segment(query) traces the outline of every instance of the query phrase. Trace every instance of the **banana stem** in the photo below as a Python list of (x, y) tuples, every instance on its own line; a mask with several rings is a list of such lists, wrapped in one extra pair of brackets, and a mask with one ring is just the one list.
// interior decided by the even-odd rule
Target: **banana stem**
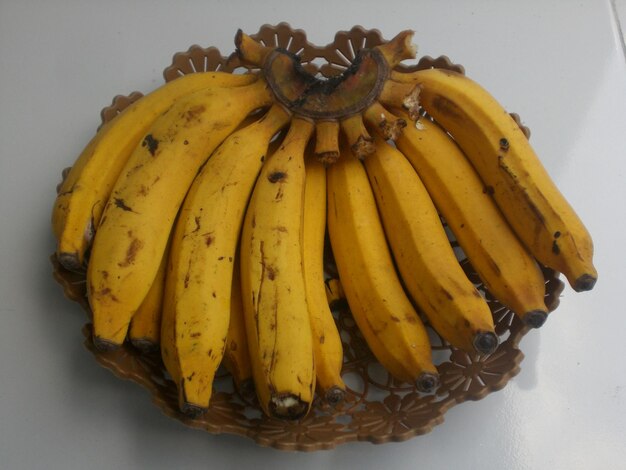
[(339, 123), (336, 121), (318, 121), (316, 124), (316, 144), (314, 153), (319, 160), (326, 165), (334, 163), (339, 157)]
[(417, 120), (419, 116), (419, 94), (421, 89), (418, 85), (411, 83), (403, 83), (390, 80), (385, 82), (379, 98), (380, 102), (391, 107), (401, 107), (407, 111), (411, 120)]
[(355, 156), (361, 160), (375, 152), (375, 149), (372, 138), (365, 127), (362, 116), (360, 114), (356, 114), (341, 121), (341, 127), (346, 137), (351, 149)]
[(406, 30), (401, 32), (388, 42), (376, 48), (382, 53), (390, 68), (394, 67), (402, 61), (406, 59), (413, 59), (416, 57), (417, 49), (416, 45), (412, 43), (414, 32), (410, 30)]
[(400, 135), (407, 124), (405, 119), (399, 117), (394, 115), (385, 109), (379, 102), (375, 102), (365, 111), (364, 115), (365, 121), (373, 127), (386, 139), (395, 141)]
[(239, 29), (237, 32), (235, 39), (235, 44), (238, 55), (243, 62), (261, 67), (263, 66), (268, 55), (273, 49), (265, 46), (256, 41)]

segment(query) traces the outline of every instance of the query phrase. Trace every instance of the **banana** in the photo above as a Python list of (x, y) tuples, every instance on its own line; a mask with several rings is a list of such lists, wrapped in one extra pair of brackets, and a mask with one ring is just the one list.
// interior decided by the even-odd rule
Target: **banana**
[(343, 361), (343, 351), (341, 339), (327, 300), (324, 278), (324, 247), (326, 228), (326, 172), (324, 164), (314, 155), (309, 155), (305, 162), (306, 175), (303, 230), (303, 267), (307, 301), (311, 322), (317, 386), (328, 403), (335, 405), (342, 401), (345, 395), (345, 385), (341, 377)]
[(325, 284), (326, 296), (329, 307), (332, 310), (338, 308), (340, 308), (345, 305), (345, 294), (338, 278), (330, 278), (325, 280)]
[(154, 122), (143, 141), (150, 144), (136, 147), (116, 183), (105, 208), (94, 240), (87, 272), (87, 293), (93, 316), (95, 345), (101, 349), (112, 349), (123, 343), (132, 316), (147, 293), (154, 279), (177, 213), (190, 186), (198, 171), (214, 150), (252, 110), (269, 105), (273, 101), (264, 79), (250, 85), (231, 88), (210, 88), (199, 91), (180, 99)]
[(328, 226), (332, 248), (342, 285), (353, 316), (368, 345), (379, 362), (397, 379), (414, 384), (423, 392), (431, 392), (438, 385), (438, 373), (432, 362), (430, 345), (427, 331), (404, 291), (395, 269), (378, 213), (374, 196), (364, 168), (359, 160), (353, 156), (344, 139), (339, 160), (327, 169), (328, 217)]
[(251, 74), (243, 75), (234, 75), (222, 72), (204, 72), (186, 75), (165, 84), (134, 102), (115, 118), (103, 125), (81, 153), (62, 184), (53, 208), (52, 219), (53, 231), (58, 241), (56, 252), (60, 264), (70, 270), (79, 271), (84, 270), (84, 259), (113, 186), (129, 157), (144, 137), (143, 144), (148, 148), (155, 144), (146, 134), (152, 123), (178, 99), (185, 95), (206, 88), (242, 86), (253, 82), (257, 77)]
[(257, 181), (246, 213), (240, 245), (242, 294), (247, 334), (254, 379), (260, 405), (266, 414), (273, 417), (295, 419), (302, 417), (308, 412), (314, 396), (315, 374), (311, 326), (307, 304), (304, 276), (302, 268), (302, 235), (305, 180), (304, 151), (313, 129), (313, 123), (295, 117), (281, 146), (266, 162)]
[(237, 257), (234, 262), (232, 281), (230, 312), (230, 318), (223, 361), (224, 365), (233, 378), (236, 387), (241, 396), (247, 399), (251, 399), (255, 394), (254, 383), (246, 334), (245, 323), (241, 293), (241, 285), (239, 263)]
[(407, 126), (395, 145), (408, 159), (417, 172), (436, 206), (445, 219), (450, 229), (486, 287), (498, 300), (519, 315), (526, 324), (535, 327), (541, 326), (547, 317), (547, 310), (544, 302), (545, 282), (537, 263), (515, 235), (488, 193), (479, 177), (459, 148), (443, 129), (426, 118), (420, 118), (416, 124)]
[(492, 353), (498, 345), (498, 338), (495, 333), (492, 315), (487, 303), (467, 277), (454, 253), (432, 200), (416, 172), (404, 155), (377, 136), (375, 140), (376, 153), (365, 159), (365, 166), (375, 197), (389, 244), (401, 277), (408, 292), (437, 332), (452, 345), (467, 351), (474, 351), (484, 354)]
[(593, 264), (593, 243), (589, 233), (576, 213), (557, 188), (518, 125), (497, 101), (480, 85), (461, 74), (454, 72), (433, 69), (413, 73), (411, 79), (421, 87), (420, 98), (423, 108), (452, 135), (474, 166), (503, 213), (519, 237), (539, 262), (564, 274), (575, 291), (584, 291), (592, 289), (597, 279), (597, 272)]
[(162, 310), (165, 285), (165, 279), (169, 255), (169, 243), (164, 253), (156, 276), (148, 293), (133, 316), (129, 328), (128, 337), (134, 347), (145, 353), (148, 353), (159, 350)]
[(167, 314), (174, 316), (175, 344), (181, 378), (179, 388), (181, 410), (189, 414), (200, 414), (208, 408), (215, 373), (223, 358), (231, 315), (231, 294), (234, 261), (246, 207), (272, 137), (289, 121), (289, 114), (277, 105), (256, 122), (232, 134), (222, 143), (203, 167), (191, 186), (180, 211), (173, 237), (171, 259), (173, 271), (166, 281), (173, 286), (173, 304)]

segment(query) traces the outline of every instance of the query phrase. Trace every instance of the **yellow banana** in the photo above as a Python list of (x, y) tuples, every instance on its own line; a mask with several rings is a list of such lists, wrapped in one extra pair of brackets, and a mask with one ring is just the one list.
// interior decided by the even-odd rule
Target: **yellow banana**
[(420, 118), (416, 124), (407, 126), (396, 142), (397, 147), (408, 159), (416, 170), (436, 206), (443, 216), (458, 242), (487, 288), (496, 298), (515, 312), (530, 326), (540, 327), (546, 319), (547, 311), (544, 303), (545, 281), (536, 262), (514, 234), (489, 194), (484, 190), (484, 186), (476, 172), (455, 143), (438, 125), (425, 118)]
[(256, 79), (256, 75), (236, 75), (220, 72), (205, 72), (186, 75), (165, 84), (131, 104), (120, 114), (102, 126), (80, 155), (62, 184), (54, 204), (52, 219), (53, 230), (58, 241), (57, 248), (57, 258), (64, 267), (71, 270), (83, 270), (84, 259), (103, 210), (114, 184), (132, 152), (144, 138), (143, 145), (149, 148), (155, 143), (146, 134), (155, 119), (168, 109), (176, 100), (187, 94), (206, 88), (240, 86), (252, 83)]
[(245, 326), (245, 321), (243, 309), (243, 303), (241, 295), (241, 285), (239, 263), (237, 258), (235, 258), (232, 280), (231, 300), (230, 309), (230, 318), (223, 361), (224, 365), (231, 375), (239, 393), (246, 399), (254, 397), (255, 391)]
[(153, 123), (144, 141), (151, 144), (136, 147), (116, 183), (102, 216), (93, 244), (87, 274), (87, 292), (93, 316), (95, 344), (102, 349), (115, 348), (123, 342), (132, 316), (149, 290), (156, 273), (177, 213), (190, 186), (198, 171), (214, 150), (252, 110), (271, 104), (272, 96), (263, 79), (250, 85), (230, 88), (211, 88), (199, 91), (180, 99)]
[(454, 253), (432, 200), (422, 182), (409, 161), (400, 152), (377, 136), (375, 140), (376, 153), (365, 159), (365, 166), (376, 200), (388, 241), (402, 279), (407, 290), (437, 332), (452, 345), (465, 350), (488, 354), (494, 351), (498, 343), (491, 312), (486, 302), (465, 274)]
[(438, 373), (432, 362), (430, 345), (427, 331), (404, 291), (396, 272), (383, 230), (370, 184), (361, 162), (351, 154), (344, 141), (339, 160), (327, 169), (328, 197), (328, 226), (332, 248), (342, 285), (353, 316), (368, 345), (380, 363), (397, 379), (415, 384), (420, 391), (431, 392), (438, 385)]
[(341, 308), (341, 306), (345, 305), (345, 294), (338, 278), (330, 278), (325, 280), (326, 298), (330, 309)]
[(314, 396), (315, 378), (311, 325), (307, 306), (304, 276), (302, 268), (302, 227), (305, 183), (304, 151), (313, 129), (313, 123), (295, 118), (280, 148), (266, 161), (257, 181), (246, 214), (240, 244), (242, 292), (248, 342), (255, 384), (260, 404), (265, 413), (274, 417), (296, 419), (307, 414)]
[(420, 98), (423, 108), (452, 135), (479, 173), (488, 190), (519, 237), (541, 263), (564, 274), (575, 291), (584, 291), (592, 289), (597, 279), (597, 273), (592, 261), (593, 253), (592, 239), (579, 217), (557, 188), (517, 124), (498, 102), (482, 87), (465, 76), (454, 72), (433, 69), (413, 73), (411, 79), (421, 87)]
[(156, 276), (148, 293), (133, 316), (129, 327), (128, 336), (134, 347), (144, 352), (151, 352), (159, 350), (163, 301), (165, 285), (165, 278), (169, 256), (169, 245), (164, 253)]
[(223, 357), (231, 314), (231, 294), (234, 260), (247, 203), (264, 160), (271, 139), (289, 120), (289, 114), (277, 105), (256, 122), (231, 134), (219, 147), (203, 167), (191, 186), (180, 211), (173, 237), (171, 256), (173, 271), (167, 282), (173, 285), (173, 310), (166, 313), (174, 316), (175, 344), (181, 377), (179, 387), (181, 409), (190, 414), (199, 414), (208, 408), (215, 373)]
[(345, 385), (341, 377), (341, 372), (343, 361), (343, 351), (341, 339), (327, 300), (324, 278), (324, 245), (326, 229), (326, 171), (324, 165), (313, 155), (309, 155), (305, 162), (306, 176), (304, 208), (303, 249), (303, 266), (307, 301), (312, 328), (317, 387), (329, 403), (336, 405), (345, 397)]

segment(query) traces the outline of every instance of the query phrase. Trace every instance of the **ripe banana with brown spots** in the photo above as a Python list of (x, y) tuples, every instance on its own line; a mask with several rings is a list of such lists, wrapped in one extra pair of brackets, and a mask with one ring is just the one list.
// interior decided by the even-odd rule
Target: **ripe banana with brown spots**
[(305, 173), (304, 152), (314, 126), (311, 122), (294, 117), (287, 134), (278, 150), (270, 156), (263, 166), (247, 209), (240, 244), (242, 295), (250, 355), (259, 404), (267, 415), (280, 418), (298, 419), (308, 412), (314, 397), (315, 373), (311, 326), (308, 309), (302, 259), (303, 217), (305, 189)]
[(208, 408), (215, 373), (224, 356), (231, 314), (231, 292), (236, 251), (247, 204), (264, 161), (271, 138), (288, 123), (290, 116), (281, 106), (274, 106), (256, 122), (233, 133), (219, 146), (194, 180), (181, 208), (173, 235), (170, 259), (172, 269), (166, 281), (171, 285), (173, 300), (164, 315), (173, 318), (175, 355), (180, 376), (178, 384), (181, 410), (189, 414), (200, 414)]
[(165, 285), (166, 272), (169, 259), (169, 243), (164, 253), (156, 276), (148, 293), (133, 316), (129, 328), (128, 337), (133, 346), (143, 352), (148, 353), (159, 350), (161, 329), (161, 323)]
[(493, 318), (487, 303), (467, 277), (456, 257), (431, 198), (415, 170), (403, 154), (380, 138), (375, 137), (375, 154), (367, 157), (364, 162), (394, 259), (407, 291), (428, 319), (435, 330), (452, 345), (466, 351), (487, 354), (492, 353), (498, 345), (498, 338), (494, 330)]
[(254, 110), (271, 104), (272, 98), (264, 80), (260, 79), (251, 85), (228, 88), (209, 88), (187, 95), (180, 99), (154, 122), (143, 141), (149, 144), (136, 147), (116, 183), (104, 211), (94, 239), (87, 272), (87, 292), (93, 316), (95, 345), (101, 349), (110, 349), (121, 345), (126, 337), (129, 323), (153, 282), (177, 214), (185, 196), (199, 170), (217, 146)]
[(85, 255), (89, 248), (103, 210), (116, 181), (131, 154), (140, 143), (148, 147), (155, 144), (146, 135), (152, 123), (178, 99), (186, 95), (205, 88), (230, 87), (247, 85), (256, 80), (257, 76), (251, 74), (237, 75), (221, 72), (203, 72), (183, 76), (167, 83), (129, 105), (123, 112), (101, 127), (79, 156), (61, 185), (53, 207), (52, 218), (53, 231), (57, 239), (57, 247), (56, 252), (59, 263), (68, 269), (76, 271), (84, 270)]
[(414, 167), (439, 211), (443, 216), (462, 249), (488, 290), (502, 303), (514, 311), (529, 326), (540, 327), (547, 317), (547, 309), (544, 302), (545, 280), (535, 260), (519, 240), (488, 193), (475, 170), (456, 144), (442, 128), (426, 118), (420, 118), (417, 122), (407, 126), (397, 140), (396, 145)]
[[(344, 142), (339, 160), (327, 169), (328, 195), (328, 226), (332, 248), (342, 285), (354, 319), (375, 357), (396, 379), (415, 384), (420, 391), (430, 392), (438, 385), (438, 373), (432, 361), (430, 343), (426, 329), (406, 294), (397, 273), (387, 243), (373, 193), (365, 169)], [(375, 158), (372, 154), (365, 158)]]
[(502, 212), (519, 237), (539, 262), (564, 274), (575, 291), (584, 291), (592, 289), (597, 279), (597, 273), (593, 263), (593, 243), (589, 233), (576, 213), (557, 188), (518, 125), (500, 104), (480, 85), (459, 73), (435, 69), (431, 69), (403, 75), (395, 73), (392, 77), (411, 81), (420, 87), (420, 101), (423, 108), (444, 128), (450, 133), (475, 167)]
[(231, 293), (230, 314), (230, 318), (226, 340), (223, 362), (224, 366), (231, 375), (238, 392), (244, 399), (252, 399), (255, 395), (254, 382), (248, 346), (241, 292), (240, 262), (235, 257)]
[(303, 264), (306, 292), (306, 299), (309, 311), (313, 338), (317, 388), (326, 401), (335, 406), (345, 398), (345, 385), (341, 377), (343, 361), (343, 349), (341, 339), (328, 302), (324, 277), (324, 247), (326, 228), (326, 170), (324, 165), (316, 156), (309, 154), (305, 160), (306, 178), (303, 223)]

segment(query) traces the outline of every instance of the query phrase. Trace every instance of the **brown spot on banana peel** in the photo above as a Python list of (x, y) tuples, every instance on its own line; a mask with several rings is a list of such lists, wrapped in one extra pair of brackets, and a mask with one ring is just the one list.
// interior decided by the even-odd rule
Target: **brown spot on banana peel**
[(450, 117), (457, 121), (462, 121), (464, 116), (463, 112), (459, 106), (455, 102), (444, 96), (440, 95), (435, 95), (432, 100), (433, 108), (437, 110), (441, 114)]
[(282, 171), (273, 171), (275, 172), (270, 173), (267, 178), (271, 183), (275, 183), (284, 181), (287, 177), (287, 173)]
[(195, 105), (184, 111), (183, 116), (184, 120), (188, 123), (195, 121), (199, 121), (201, 115), (207, 108), (203, 105)]
[(143, 248), (144, 244), (140, 239), (134, 238), (129, 245), (126, 252), (124, 260), (122, 262), (118, 262), (118, 267), (127, 267), (134, 263), (137, 253)]
[(157, 150), (158, 149), (159, 141), (152, 136), (152, 134), (147, 134), (142, 142), (142, 147), (146, 147), (150, 155), (154, 157)]
[(195, 233), (199, 231), (201, 226), (200, 223), (201, 219), (199, 216), (195, 216), (194, 219), (194, 221), (196, 225), (194, 229), (191, 233)]
[(132, 208), (126, 205), (123, 199), (119, 198), (114, 198), (113, 202), (114, 202), (115, 207), (122, 209), (123, 211), (132, 212), (136, 213)]
[(205, 239), (205, 244), (207, 247), (211, 246), (215, 239), (213, 235), (214, 232), (210, 232), (203, 234), (203, 235)]
[[(498, 165), (501, 170), (514, 182), (514, 187), (517, 188), (526, 203), (526, 205), (530, 210), (538, 222), (545, 227), (545, 218), (543, 214), (536, 205), (528, 194), (526, 190), (518, 183), (518, 177), (505, 162), (505, 157), (499, 154), (498, 159)], [(537, 193), (541, 196), (544, 196), (540, 193)]]
[(448, 300), (452, 301), (454, 298), (454, 296), (446, 289), (442, 287), (441, 286), (441, 291)]

